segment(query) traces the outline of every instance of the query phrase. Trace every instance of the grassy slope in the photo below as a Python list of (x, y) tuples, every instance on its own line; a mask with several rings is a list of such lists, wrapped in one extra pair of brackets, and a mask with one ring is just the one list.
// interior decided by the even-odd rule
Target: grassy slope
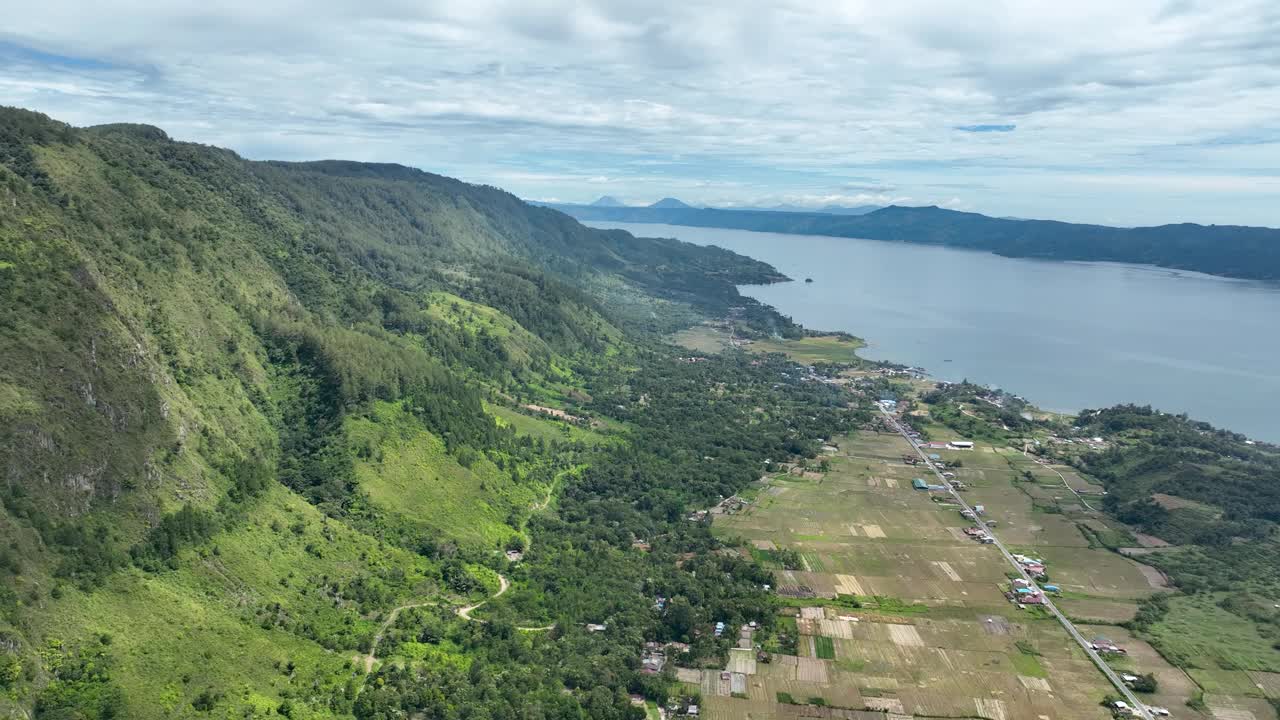
[[(119, 551), (141, 540), (161, 516), (187, 503), (211, 510), (231, 487), (221, 463), (240, 457), (273, 463), (280, 443), (275, 424), (278, 386), (255, 322), (262, 316), (316, 317), (302, 305), (303, 292), (319, 297), (358, 293), (370, 281), (338, 266), (317, 273), (292, 241), (315, 231), (273, 192), (263, 192), (239, 159), (226, 152), (95, 131), (68, 143), (50, 142), (33, 150), (38, 165), (67, 200), (61, 206), (0, 165), (0, 193), (8, 210), (0, 219), (0, 278), (9, 291), (0, 337), (0, 429), (5, 439), (0, 469), (54, 525), (68, 518), (85, 527), (103, 525)], [(437, 594), (434, 565), (323, 515), (297, 495), (276, 485), (251, 504), (235, 526), (177, 555), (174, 570), (146, 573), (128, 566), (86, 591), (53, 575), (69, 550), (51, 547), (27, 518), (0, 511), (0, 530), (18, 561), (4, 583), (14, 596), (0, 628), (16, 641), (19, 659), (33, 682), (0, 703), (0, 714), (30, 702), (32, 690), (46, 680), (35, 651), (53, 640), (77, 646), (107, 632), (130, 717), (160, 717), (170, 708), (186, 715), (194, 695), (210, 685), (233, 689), (264, 709), (279, 704), (283, 693), (340, 677), (350, 649), (330, 653), (314, 637), (357, 645), (373, 631), (382, 612), (399, 601)], [(486, 459), (463, 469), (419, 423), (379, 405), (370, 417), (350, 419), (354, 439), (372, 440), (381, 463), (360, 463), (360, 477), (373, 501), (447, 537), (488, 547), (515, 532), (504, 524), (509, 513), (545, 497), (546, 487), (516, 485)], [(541, 358), (555, 382), (573, 379), (545, 342), (498, 310), (441, 293), (433, 296), (429, 314), (470, 332), (482, 325), (500, 339), (515, 372)], [(465, 244), (494, 253), (512, 246), (491, 223), (456, 210), (435, 216), (447, 247)], [(386, 213), (343, 228), (369, 236), (401, 232), (375, 225)], [(387, 187), (375, 180), (349, 182), (345, 190), (373, 198)], [(349, 598), (355, 578), (367, 579), (376, 591), (361, 603)], [(588, 330), (614, 340), (619, 334), (597, 316)], [(274, 665), (291, 660), (300, 668), (292, 679)], [(317, 306), (321, 324), (331, 309)]]
[(365, 416), (348, 419), (346, 432), (354, 445), (374, 448), (370, 458), (361, 458), (356, 465), (360, 484), (378, 509), (424, 529), (458, 541), (491, 547), (504, 542), (517, 531), (505, 522), (511, 514), (527, 508), (547, 492), (545, 487), (517, 483), (487, 458), (480, 458), (468, 469), (446, 452), (444, 444), (399, 404), (377, 403)]
[(866, 344), (862, 340), (842, 335), (822, 335), (791, 339), (769, 339), (756, 341), (749, 346), (751, 350), (758, 352), (779, 352), (800, 363), (809, 364), (824, 362), (829, 363), (849, 363), (856, 364), (860, 362), (856, 352)]
[(571, 423), (554, 419), (549, 416), (535, 417), (501, 405), (489, 404), (486, 408), (489, 413), (496, 418), (501, 425), (513, 428), (518, 434), (550, 442), (555, 441), (581, 442), (594, 445), (612, 441), (610, 437), (593, 430)]
[[(191, 716), (191, 699), (212, 685), (267, 714), (285, 698), (323, 696), (352, 677), (344, 666), (392, 606), (440, 595), (436, 564), (379, 540), (388, 525), (410, 526), (487, 550), (514, 534), (531, 506), (549, 501), (547, 481), (518, 480), (483, 456), (464, 468), (421, 421), (392, 402), (399, 373), (433, 382), (448, 380), (556, 406), (580, 388), (572, 366), (611, 357), (624, 340), (596, 307), (662, 332), (699, 317), (693, 304), (742, 305), (732, 283), (773, 276), (768, 267), (721, 251), (586, 229), (558, 213), (526, 206), (508, 194), (394, 166), (253, 164), (220, 149), (170, 142), (155, 128), (120, 126), (77, 131), (27, 113), (0, 110), (0, 341), (0, 475), (26, 495), (0, 511), (0, 533), (10, 548), (0, 578), (5, 610), (0, 629), (24, 671), (17, 687), (0, 701), (0, 715), (25, 712), (50, 676), (38, 652), (52, 642), (92, 646), (104, 632), (129, 717)], [(376, 517), (327, 518), (299, 495), (279, 485), (225, 513), (231, 525), (179, 551), (167, 568), (144, 572), (128, 562), (127, 550), (184, 503), (211, 514), (228, 495), (237, 461), (274, 471), (289, 430), (304, 423), (289, 408), (307, 383), (267, 336), (278, 326), (323, 346), (331, 376), (370, 376), (378, 382), (350, 389), (335, 441), (355, 458), (355, 476)], [(53, 543), (60, 525), (105, 533), (91, 542), (112, 547), (119, 563), (99, 584), (57, 571), (87, 548)], [(519, 434), (548, 440), (564, 433), (561, 424), (494, 407), (491, 412)], [(482, 333), (498, 341), (487, 376), (462, 361), (487, 352)], [(608, 434), (571, 426), (568, 439), (601, 442)], [(471, 562), (468, 569), (491, 593), (497, 579)], [(411, 373), (455, 362), (449, 373)]]
[[(377, 581), (390, 592), (414, 598), (438, 594), (431, 567), (420, 558), (383, 544), (323, 515), (281, 487), (261, 498), (238, 526), (217, 535), (207, 546), (183, 552), (179, 570), (156, 573), (128, 570), (114, 575), (105, 586), (87, 594), (71, 588), (39, 614), (39, 630), (46, 638), (70, 640), (109, 634), (118, 677), (126, 692), (128, 717), (158, 717), (173, 709), (186, 710), (193, 695), (210, 686), (238, 693), (241, 699), (265, 710), (276, 708), (284, 691), (306, 690), (314, 681), (328, 684), (355, 673), (344, 670), (351, 653), (332, 652), (284, 623), (304, 621), (317, 626), (348, 627), (357, 637), (372, 634), (379, 614), (366, 615), (355, 601), (323, 592), (321, 578), (326, 576), (346, 582), (358, 577), (389, 578)], [(287, 667), (291, 660), (299, 669), (292, 676)]]

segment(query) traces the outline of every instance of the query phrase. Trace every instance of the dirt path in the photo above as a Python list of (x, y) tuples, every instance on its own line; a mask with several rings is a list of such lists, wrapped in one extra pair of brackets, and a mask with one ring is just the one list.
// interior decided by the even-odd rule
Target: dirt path
[(475, 604), (459, 608), (455, 611), (457, 615), (467, 621), (476, 621), (471, 616), (471, 612), (486, 604), (490, 600), (496, 598), (502, 595), (509, 589), (510, 585), (509, 581), (502, 575), (498, 573), (498, 577), (500, 586), (498, 592), (492, 596)]
[[(1080, 503), (1091, 512), (1097, 512), (1080, 493), (1071, 487), (1064, 475), (1055, 468), (1050, 465), (1041, 465), (1055, 474), (1061, 479), (1064, 487), (1073, 494)], [(1027, 445), (1025, 445), (1022, 452), (1025, 457), (1030, 458)]]
[[(376, 660), (376, 651), (378, 646), (389, 628), (394, 622), (400, 612), (407, 609), (426, 606), (436, 604), (433, 602), (422, 602), (420, 603), (407, 604), (394, 608), (379, 628), (372, 641), (369, 654), (363, 657), (363, 661), (366, 675), (370, 673)], [(357, 656), (358, 662), (362, 656)]]
[[(489, 601), (502, 595), (509, 589), (510, 585), (509, 581), (499, 573), (498, 575), (500, 586), (499, 591), (489, 598), (478, 603), (456, 609), (456, 614), (461, 618), (468, 621), (484, 623), (484, 620), (472, 617), (471, 613), (485, 604)], [(548, 631), (553, 629), (554, 625), (546, 626), (516, 626), (517, 630), (525, 632), (533, 632)]]

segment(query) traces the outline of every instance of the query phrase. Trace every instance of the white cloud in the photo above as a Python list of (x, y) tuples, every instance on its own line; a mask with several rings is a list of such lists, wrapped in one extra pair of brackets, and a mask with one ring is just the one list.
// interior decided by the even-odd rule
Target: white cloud
[[(1018, 2), (728, 1), (478, 0), (448, 4), (371, 0), (356, 5), (319, 2), (150, 3), (139, 0), (0, 2), (7, 24), (0, 36), (0, 88), (7, 102), (32, 107), (79, 124), (128, 120), (160, 124), (177, 137), (232, 146), (254, 157), (337, 157), (400, 162), (507, 187), (520, 194), (588, 199), (603, 188), (638, 197), (691, 193), (688, 201), (760, 204), (769, 198), (838, 196), (904, 198), (995, 212), (1088, 219), (1119, 214), (1127, 223), (1185, 219), (1275, 223), (1270, 207), (1222, 199), (1280, 164), (1280, 50), (1280, 7), (1267, 0)], [(954, 127), (1016, 124), (1012, 132), (966, 133)], [(94, 61), (63, 63), (38, 52)], [(855, 179), (872, 189), (845, 189)]]

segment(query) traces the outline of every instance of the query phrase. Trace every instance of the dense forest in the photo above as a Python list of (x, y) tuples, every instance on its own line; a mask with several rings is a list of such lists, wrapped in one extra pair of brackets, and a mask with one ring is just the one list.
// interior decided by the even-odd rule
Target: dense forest
[[(250, 162), (222, 149), (173, 141), (160, 129), (130, 124), (77, 129), (27, 110), (1, 109), (0, 125), (0, 501), (0, 713), (48, 718), (176, 717), (617, 718), (644, 716), (627, 694), (662, 700), (674, 683), (637, 671), (643, 641), (687, 641), (694, 660), (716, 661), (726, 646), (708, 633), (712, 622), (772, 622), (769, 572), (725, 550), (689, 515), (756, 480), (765, 461), (811, 455), (823, 439), (860, 422), (847, 397), (775, 357), (752, 362), (735, 353), (693, 363), (657, 336), (706, 318), (733, 314), (743, 333), (801, 334), (789, 320), (737, 293), (735, 284), (782, 280), (771, 267), (726, 251), (585, 228), (561, 212), (526, 205), (504, 192), (389, 164)], [(473, 621), (455, 611), (481, 602)]]
[(937, 245), (986, 251), (1005, 256), (1080, 261), (1104, 261), (1143, 264), (1231, 277), (1271, 281), (1280, 280), (1280, 230), (1274, 228), (1186, 224), (1127, 228), (1048, 221), (999, 218), (932, 207), (891, 206), (857, 216), (817, 213), (747, 210), (556, 205), (578, 219), (667, 224), (870, 239)]

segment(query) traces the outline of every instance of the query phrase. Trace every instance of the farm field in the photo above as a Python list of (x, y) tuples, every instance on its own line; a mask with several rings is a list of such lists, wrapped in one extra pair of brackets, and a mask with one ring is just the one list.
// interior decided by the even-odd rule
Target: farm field
[[(837, 453), (827, 457), (831, 470), (819, 477), (779, 474), (766, 479), (753, 504), (738, 514), (716, 516), (716, 533), (754, 546), (796, 551), (800, 566), (775, 572), (785, 612), (796, 613), (797, 655), (777, 655), (744, 678), (746, 694), (721, 693), (718, 670), (700, 684), (706, 718), (796, 718), (815, 705), (874, 712), (876, 717), (939, 717), (1050, 720), (1110, 717), (1100, 703), (1111, 687), (1053, 619), (1009, 604), (1001, 592), (1007, 566), (994, 548), (973, 542), (961, 532), (967, 523), (956, 510), (911, 487), (922, 471), (901, 461), (910, 446), (897, 435), (869, 433), (839, 440)], [(1124, 558), (1093, 549), (1068, 517), (1040, 512), (1015, 480), (1025, 459), (1019, 452), (938, 451), (962, 462), (956, 477), (969, 485), (972, 501), (987, 504), (1001, 531), (1029, 552), (1060, 557), (1064, 582), (1072, 579), (1085, 616), (1103, 619), (1132, 612), (1130, 600), (1151, 594), (1146, 578)]]
[[(741, 542), (760, 559), (773, 565), (788, 628), (797, 635), (796, 655), (779, 655), (725, 681), (718, 670), (698, 671), (706, 718), (862, 717), (936, 717), (1051, 720), (1110, 717), (1100, 701), (1114, 691), (1058, 624), (1041, 612), (1019, 609), (1002, 595), (1008, 567), (994, 548), (973, 542), (962, 533), (967, 524), (954, 507), (912, 487), (912, 480), (927, 472), (902, 461), (910, 446), (896, 434), (867, 432), (836, 440), (837, 451), (826, 456), (829, 472), (781, 472), (763, 479), (743, 511), (714, 518), (717, 535)], [(1185, 607), (1174, 597), (1169, 616), (1152, 630), (1176, 639), (1165, 645), (1202, 658), (1201, 664), (1178, 661), (1182, 669), (1120, 625), (1134, 618), (1142, 601), (1166, 590), (1161, 573), (1099, 545), (1099, 537), (1124, 537), (1129, 531), (1083, 506), (1069, 488), (1096, 490), (1081, 476), (1041, 466), (1018, 450), (980, 445), (973, 450), (931, 449), (965, 487), (966, 500), (983, 508), (1011, 550), (1045, 560), (1050, 583), (1062, 588), (1058, 603), (1088, 637), (1105, 638), (1129, 650), (1109, 661), (1118, 672), (1154, 675), (1158, 690), (1143, 697), (1152, 705), (1170, 708), (1174, 717), (1237, 720), (1275, 720), (1272, 701), (1280, 688), (1274, 650), (1244, 633), (1195, 641), (1181, 622), (1203, 623), (1216, 607)]]

